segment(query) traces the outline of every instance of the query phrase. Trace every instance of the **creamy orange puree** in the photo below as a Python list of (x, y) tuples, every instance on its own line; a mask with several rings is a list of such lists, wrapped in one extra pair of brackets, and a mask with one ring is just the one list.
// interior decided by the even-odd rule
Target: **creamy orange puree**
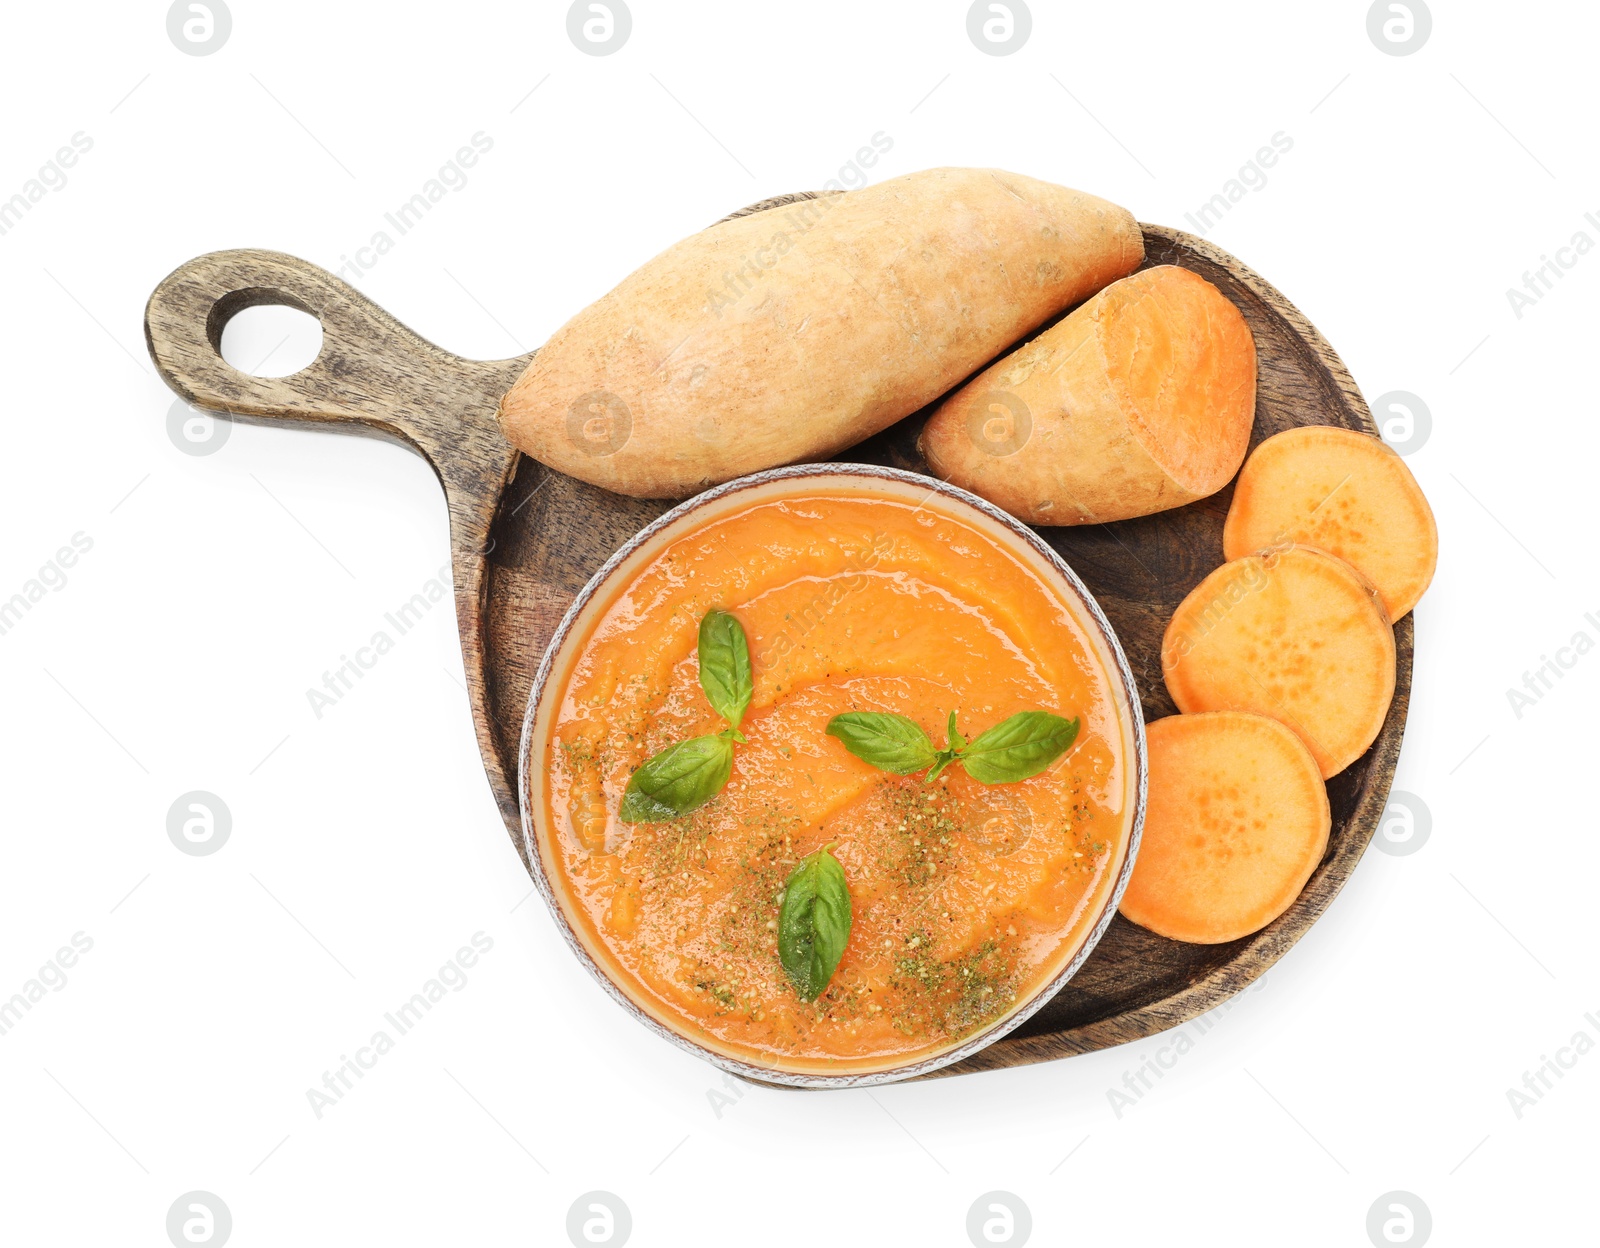
[[(541, 753), (547, 769), (540, 850), (549, 877), (581, 940), (628, 996), (671, 1030), (727, 1056), (772, 1068), (854, 1074), (930, 1056), (999, 1021), (1063, 966), (1093, 926), (1123, 859), (1132, 804), (1128, 723), (1103, 645), (1044, 564), (931, 499), (924, 504), (842, 491), (787, 496), (726, 511), (666, 545), (598, 613), (566, 675)], [(830, 716), (850, 710), (897, 711), (918, 721), (940, 747), (951, 708), (968, 739), (1019, 710), (1042, 709), (1083, 721), (1075, 745), (1044, 775), (988, 788), (953, 767), (932, 786), (871, 768), (823, 732)], [(666, 745), (723, 728), (697, 683), (697, 625), (713, 606), (733, 611), (748, 634), (755, 688), (728, 786), (700, 810), (674, 821), (626, 826), (616, 816), (631, 771)], [(845, 955), (822, 998), (804, 1004), (788, 984), (776, 953), (776, 924), (784, 881), (800, 858), (830, 842), (849, 882), (854, 922)]]

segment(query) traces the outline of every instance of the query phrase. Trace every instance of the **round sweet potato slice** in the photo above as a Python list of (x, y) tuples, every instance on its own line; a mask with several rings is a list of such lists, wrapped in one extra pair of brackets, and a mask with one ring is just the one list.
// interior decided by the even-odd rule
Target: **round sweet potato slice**
[(1400, 456), (1374, 436), (1338, 427), (1304, 426), (1287, 430), (1263, 441), (1251, 454), (1239, 476), (1224, 530), (1224, 554), (1230, 560), (1288, 541), (1322, 548), (1353, 565), (1377, 587), (1392, 622), (1410, 611), (1430, 584), (1437, 563), (1438, 537), (1434, 516), (1420, 487)]
[(1295, 901), (1325, 852), (1330, 829), (1330, 807), (1318, 764), (1297, 736), (1274, 719), (1239, 711), (1171, 716), (1148, 725), (1149, 795), (1138, 858), (1119, 909), (1128, 920), (1168, 938), (1195, 943), (1220, 943), (1241, 938), (1270, 924)]
[(1208, 576), (1182, 601), (1164, 633), (1162, 656), (1165, 684), (1182, 712), (1236, 710), (1268, 715), (1294, 730), (1316, 759), (1325, 778), (1340, 772), (1368, 749), (1383, 725), (1394, 691), (1396, 656), (1392, 627), (1375, 587), (1346, 561), (1310, 546), (1289, 545), (1228, 562)]

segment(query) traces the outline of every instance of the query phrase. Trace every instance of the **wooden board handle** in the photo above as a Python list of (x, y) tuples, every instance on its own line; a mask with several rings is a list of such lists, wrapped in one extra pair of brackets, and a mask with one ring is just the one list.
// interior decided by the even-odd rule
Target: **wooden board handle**
[[(406, 440), (441, 468), (462, 451), (462, 423), (499, 437), (494, 417), (500, 396), (525, 364), (524, 360), (485, 362), (463, 360), (416, 335), (341, 279), (302, 259), (270, 251), (246, 249), (210, 253), (184, 263), (157, 286), (146, 307), (145, 328), (148, 347), (160, 375), (179, 395), (197, 407), (253, 420), (330, 422), (353, 421)], [(258, 377), (233, 368), (219, 352), (223, 328), (238, 311), (265, 303), (291, 306), (318, 318), (323, 330), (323, 346), (315, 362), (287, 377)]]
[[(158, 372), (171, 388), (194, 406), (249, 421), (347, 423), (364, 426), (408, 443), (431, 463), (444, 485), (457, 552), (481, 549), (495, 503), (517, 457), (500, 432), (497, 419), (499, 398), (524, 369), (531, 355), (500, 361), (472, 361), (447, 352), (414, 333), (337, 276), (294, 256), (265, 250), (243, 249), (209, 253), (186, 262), (165, 278), (151, 294), (144, 317), (147, 345)], [(318, 318), (324, 332), (321, 352), (309, 367), (286, 377), (258, 377), (233, 368), (219, 352), (223, 328), (239, 310), (265, 304), (289, 305)]]

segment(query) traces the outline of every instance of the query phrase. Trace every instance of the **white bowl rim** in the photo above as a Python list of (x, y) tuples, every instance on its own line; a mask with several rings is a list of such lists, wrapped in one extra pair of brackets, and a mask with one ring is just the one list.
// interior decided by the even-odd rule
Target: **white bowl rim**
[[(1144, 718), (1136, 682), (1118, 637), (1092, 594), (1062, 557), (1029, 526), (981, 497), (934, 477), (882, 465), (826, 462), (773, 468), (734, 479), (680, 502), (629, 539), (598, 569), (568, 607), (544, 652), (528, 697), (519, 746), (518, 795), (523, 842), (534, 883), (570, 949), (600, 986), (638, 1021), (675, 1046), (737, 1076), (757, 1082), (814, 1089), (868, 1087), (918, 1078), (970, 1057), (1019, 1027), (1048, 1003), (1081, 968), (1100, 941), (1116, 913), (1138, 854), (1148, 795), (1148, 765)], [(1092, 929), (1067, 964), (1006, 1018), (948, 1050), (904, 1065), (872, 1071), (831, 1075), (776, 1069), (728, 1057), (663, 1025), (629, 997), (584, 948), (546, 876), (530, 808), (529, 768), (534, 722), (556, 658), (581, 613), (623, 562), (661, 531), (704, 506), (740, 492), (787, 480), (841, 476), (893, 481), (930, 491), (973, 508), (1023, 541), (1066, 581), (1096, 628), (1113, 659), (1131, 721), (1137, 792), (1127, 848), (1119, 874)]]

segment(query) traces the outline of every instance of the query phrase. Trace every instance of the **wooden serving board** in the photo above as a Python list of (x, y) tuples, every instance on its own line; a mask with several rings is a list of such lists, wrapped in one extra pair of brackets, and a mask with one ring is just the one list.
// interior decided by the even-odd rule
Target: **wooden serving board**
[[(158, 371), (179, 395), (199, 407), (246, 420), (352, 424), (400, 439), (425, 456), (441, 478), (449, 510), (456, 599), (473, 718), (491, 787), (525, 868), (516, 783), (519, 738), (529, 691), (546, 645), (572, 598), (620, 545), (673, 504), (617, 496), (555, 472), (510, 448), (495, 421), (499, 401), (533, 356), (497, 361), (466, 361), (419, 338), (338, 278), (297, 258), (264, 251), (231, 251), (198, 257), (167, 277), (151, 296), (145, 334)], [(1396, 626), (1397, 674), (1394, 702), (1377, 742), (1360, 760), (1328, 783), (1333, 825), (1326, 855), (1297, 902), (1262, 933), (1220, 946), (1189, 945), (1159, 937), (1117, 917), (1076, 978), (1019, 1029), (938, 1076), (1053, 1059), (1133, 1041), (1179, 1024), (1239, 992), (1281, 956), (1319, 917), (1354, 868), (1381, 818), (1401, 745), (1410, 691), (1414, 629), (1409, 615)], [(1182, 509), (1109, 525), (1039, 530), (1084, 580), (1116, 630), (1138, 682), (1146, 721), (1176, 713), (1162, 680), (1159, 643), (1173, 608), (1222, 558), (1221, 531), (1233, 488)], [(1237, 304), (1254, 334), (1259, 356), (1258, 398), (1251, 445), (1292, 425), (1335, 425), (1377, 433), (1366, 404), (1340, 359), (1312, 325), (1273, 287), (1224, 251), (1180, 231), (1145, 225), (1146, 265), (1175, 264), (1198, 272)], [(256, 304), (288, 304), (320, 317), (324, 348), (312, 366), (287, 378), (259, 378), (238, 372), (220, 358), (221, 329), (237, 311)], [(914, 442), (927, 413), (917, 413), (838, 458), (927, 472)], [(804, 193), (763, 201), (735, 217), (814, 197)]]

